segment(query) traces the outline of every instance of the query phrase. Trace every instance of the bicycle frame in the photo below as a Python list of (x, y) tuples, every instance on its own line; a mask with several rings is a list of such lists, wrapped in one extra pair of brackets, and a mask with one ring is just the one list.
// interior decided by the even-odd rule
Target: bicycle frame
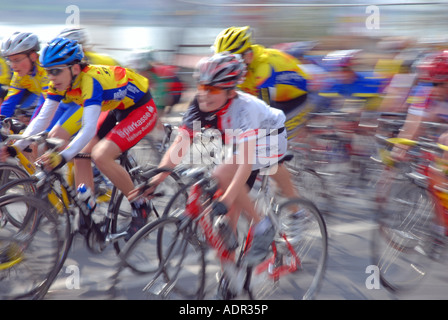
[[(203, 179), (192, 186), (187, 201), (187, 205), (185, 211), (185, 215), (194, 221), (197, 220), (204, 233), (206, 239), (209, 244), (217, 253), (217, 257), (223, 262), (227, 262), (234, 263), (233, 258), (233, 252), (226, 249), (220, 236), (214, 230), (209, 217), (210, 210), (204, 208), (209, 205), (223, 193), (220, 189), (212, 194), (207, 195), (210, 201), (200, 202), (201, 196), (204, 195), (203, 184)], [(273, 256), (259, 264), (254, 271), (257, 276), (267, 270), (270, 277), (277, 281), (282, 276), (297, 271), (301, 266), (301, 261), (296, 251), (287, 239), (286, 234), (280, 234), (284, 240), (289, 251), (293, 258), (288, 265), (278, 265), (277, 261), (282, 257), (273, 241), (272, 246)], [(253, 229), (251, 225), (248, 231), (243, 248), (240, 255), (241, 258), (244, 254), (251, 247), (253, 236)], [(260, 192), (266, 191), (266, 186), (269, 175), (264, 175)], [(271, 221), (275, 221), (274, 213), (269, 212)], [(236, 263), (239, 268), (241, 259), (240, 258)]]

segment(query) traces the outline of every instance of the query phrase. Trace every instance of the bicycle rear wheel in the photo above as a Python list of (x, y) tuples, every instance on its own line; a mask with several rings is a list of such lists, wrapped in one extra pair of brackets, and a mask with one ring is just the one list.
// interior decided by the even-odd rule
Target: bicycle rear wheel
[[(127, 280), (125, 282), (129, 290), (129, 285), (141, 288), (146, 296), (152, 298), (156, 297), (166, 299), (200, 299), (204, 296), (205, 276), (205, 265), (204, 250), (192, 229), (193, 224), (187, 224), (183, 225), (180, 219), (173, 217), (164, 217), (147, 225), (138, 232), (127, 244), (120, 255), (122, 262), (121, 270), (130, 267), (134, 274), (131, 281)], [(136, 272), (140, 277), (135, 277)]]
[(408, 290), (415, 287), (424, 277), (427, 273), (431, 263), (430, 254), (435, 240), (431, 230), (432, 220), (434, 216), (434, 203), (425, 190), (409, 181), (406, 186), (402, 181), (398, 180), (392, 186), (390, 190), (391, 197), (382, 206), (378, 218), (378, 227), (374, 230), (371, 243), (372, 263), (379, 268), (381, 284), (393, 292)]
[(303, 199), (291, 199), (280, 205), (277, 211), (278, 224), (281, 228), (274, 239), (273, 250), (266, 260), (257, 266), (248, 270), (248, 277), (246, 285), (251, 299), (313, 299), (318, 293), (325, 272), (327, 259), (327, 232), (325, 223), (319, 211), (313, 203)]
[(44, 297), (55, 274), (58, 270), (61, 246), (61, 232), (55, 209), (43, 201), (35, 198), (18, 195), (10, 195), (0, 198), (0, 208), (7, 205), (18, 207), (27, 206), (27, 213), (19, 229), (9, 224), (0, 230), (0, 299), (38, 299)]

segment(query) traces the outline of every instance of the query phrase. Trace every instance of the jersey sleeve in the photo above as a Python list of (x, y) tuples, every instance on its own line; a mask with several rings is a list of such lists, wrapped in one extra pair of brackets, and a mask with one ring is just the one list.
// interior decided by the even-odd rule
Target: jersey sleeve
[(3, 102), (0, 109), (0, 114), (3, 116), (9, 117), (13, 116), (17, 105), (18, 105), (24, 95), (25, 91), (25, 89), (21, 89), (12, 87), (10, 87), (4, 101)]
[(84, 108), (83, 112), (82, 121), (83, 124), (81, 130), (77, 133), (75, 137), (65, 149), (61, 153), (65, 160), (68, 161), (75, 157), (89, 142), (93, 138), (95, 137), (96, 131), (96, 127), (101, 111), (101, 105), (90, 105)]

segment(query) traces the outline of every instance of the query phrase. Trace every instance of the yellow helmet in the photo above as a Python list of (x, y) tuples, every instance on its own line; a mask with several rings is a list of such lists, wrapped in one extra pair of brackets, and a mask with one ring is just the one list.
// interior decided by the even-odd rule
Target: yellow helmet
[(242, 53), (251, 47), (251, 33), (249, 30), (249, 26), (244, 27), (231, 27), (224, 30), (218, 35), (215, 41), (214, 46), (215, 53), (228, 52), (235, 54)]

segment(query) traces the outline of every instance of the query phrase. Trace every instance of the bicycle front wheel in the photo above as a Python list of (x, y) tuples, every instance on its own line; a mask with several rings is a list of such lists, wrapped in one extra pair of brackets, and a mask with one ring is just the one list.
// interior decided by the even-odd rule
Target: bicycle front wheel
[(43, 298), (47, 291), (51, 281), (58, 270), (60, 255), (61, 232), (55, 209), (45, 202), (39, 199), (19, 195), (15, 196), (8, 195), (1, 198), (0, 203), (0, 208), (6, 206), (27, 208), (27, 213), (19, 229), (10, 224), (0, 229), (0, 299), (30, 299)]
[(253, 299), (313, 299), (319, 291), (326, 267), (327, 259), (327, 232), (325, 223), (317, 207), (312, 203), (303, 199), (295, 198), (287, 201), (279, 206), (276, 217), (279, 229), (272, 246), (273, 250), (266, 260), (249, 271), (246, 288), (249, 289), (249, 296)]
[(382, 206), (378, 216), (378, 227), (374, 230), (371, 242), (372, 258), (372, 264), (379, 268), (381, 284), (393, 292), (408, 290), (415, 287), (426, 275), (431, 261), (429, 257), (431, 253), (434, 238), (431, 230), (432, 220), (434, 216), (434, 203), (425, 190), (411, 182), (405, 186), (402, 181), (398, 180), (391, 185), (390, 196)]
[[(173, 217), (164, 217), (147, 225), (135, 234), (127, 244), (120, 255), (122, 262), (122, 270), (128, 267), (135, 273), (129, 277), (134, 280), (120, 281), (128, 286), (127, 291), (130, 285), (139, 287), (147, 297), (152, 298), (156, 297), (166, 299), (200, 299), (204, 296), (205, 278), (205, 256), (204, 249), (196, 237), (196, 233), (192, 228), (193, 224), (184, 225), (180, 219)], [(122, 277), (127, 275), (121, 270)], [(140, 277), (135, 277), (136, 272)]]

